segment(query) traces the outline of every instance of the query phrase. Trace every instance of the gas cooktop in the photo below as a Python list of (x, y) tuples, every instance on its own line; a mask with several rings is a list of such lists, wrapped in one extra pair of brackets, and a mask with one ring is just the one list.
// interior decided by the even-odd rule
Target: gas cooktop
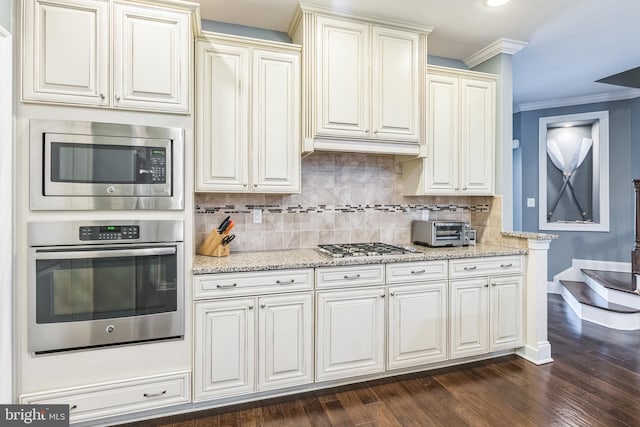
[(318, 245), (317, 250), (324, 254), (335, 258), (350, 257), (381, 256), (386, 255), (399, 255), (415, 253), (416, 249), (405, 247), (396, 246), (378, 242), (374, 242), (372, 243), (361, 243), (339, 244), (330, 244)]

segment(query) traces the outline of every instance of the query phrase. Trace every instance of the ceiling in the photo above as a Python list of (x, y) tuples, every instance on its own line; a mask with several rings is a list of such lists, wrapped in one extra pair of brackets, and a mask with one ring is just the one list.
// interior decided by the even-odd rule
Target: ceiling
[[(608, 94), (620, 95), (629, 92), (629, 88), (594, 82), (599, 79), (637, 67), (640, 63), (640, 24), (640, 0), (514, 0), (500, 8), (488, 8), (479, 0), (311, 0), (316, 5), (435, 27), (428, 40), (428, 54), (463, 60), (502, 37), (527, 42), (527, 46), (513, 57), (514, 106), (577, 97)], [(299, 0), (199, 0), (203, 19), (243, 25), (286, 32)]]

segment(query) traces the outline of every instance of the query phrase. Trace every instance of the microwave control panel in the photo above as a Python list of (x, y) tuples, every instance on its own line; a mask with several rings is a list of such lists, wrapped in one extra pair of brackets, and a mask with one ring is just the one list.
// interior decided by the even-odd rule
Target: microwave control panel
[(135, 225), (128, 225), (124, 226), (83, 226), (79, 227), (79, 237), (81, 241), (112, 240), (122, 240), (139, 239), (140, 232), (139, 231), (139, 226)]

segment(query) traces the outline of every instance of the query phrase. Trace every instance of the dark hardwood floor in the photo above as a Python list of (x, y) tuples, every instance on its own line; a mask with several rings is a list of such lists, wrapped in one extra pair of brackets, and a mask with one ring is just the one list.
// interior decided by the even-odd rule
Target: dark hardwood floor
[(481, 426), (640, 426), (640, 331), (628, 332), (611, 330), (579, 320), (558, 295), (549, 295), (549, 334), (554, 362), (543, 366), (536, 366), (514, 355), (463, 367), (451, 368), (316, 392), (222, 409), (211, 410), (129, 424), (136, 427), (271, 426)]

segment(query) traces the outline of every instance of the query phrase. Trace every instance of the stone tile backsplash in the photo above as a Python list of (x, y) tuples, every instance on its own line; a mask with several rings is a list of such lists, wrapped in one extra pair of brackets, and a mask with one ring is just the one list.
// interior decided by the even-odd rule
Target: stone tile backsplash
[[(424, 211), (429, 211), (429, 219), (450, 220), (463, 220), (482, 227), (482, 236), (479, 230), (479, 241), (493, 240), (500, 232), (499, 204), (494, 197), (478, 197), (402, 196), (401, 165), (391, 156), (345, 153), (323, 153), (319, 152), (302, 160), (302, 190), (300, 194), (282, 195), (216, 193), (197, 193), (195, 197), (195, 248), (199, 246), (211, 230), (218, 226), (228, 214), (235, 222), (233, 233), (237, 235), (231, 246), (232, 251), (264, 250), (312, 248), (319, 244), (381, 241), (386, 243), (405, 244), (410, 242), (410, 221), (421, 219)], [(253, 211), (256, 207), (263, 210), (263, 223), (253, 224)], [(495, 220), (496, 210), (498, 214), (497, 230)]]

